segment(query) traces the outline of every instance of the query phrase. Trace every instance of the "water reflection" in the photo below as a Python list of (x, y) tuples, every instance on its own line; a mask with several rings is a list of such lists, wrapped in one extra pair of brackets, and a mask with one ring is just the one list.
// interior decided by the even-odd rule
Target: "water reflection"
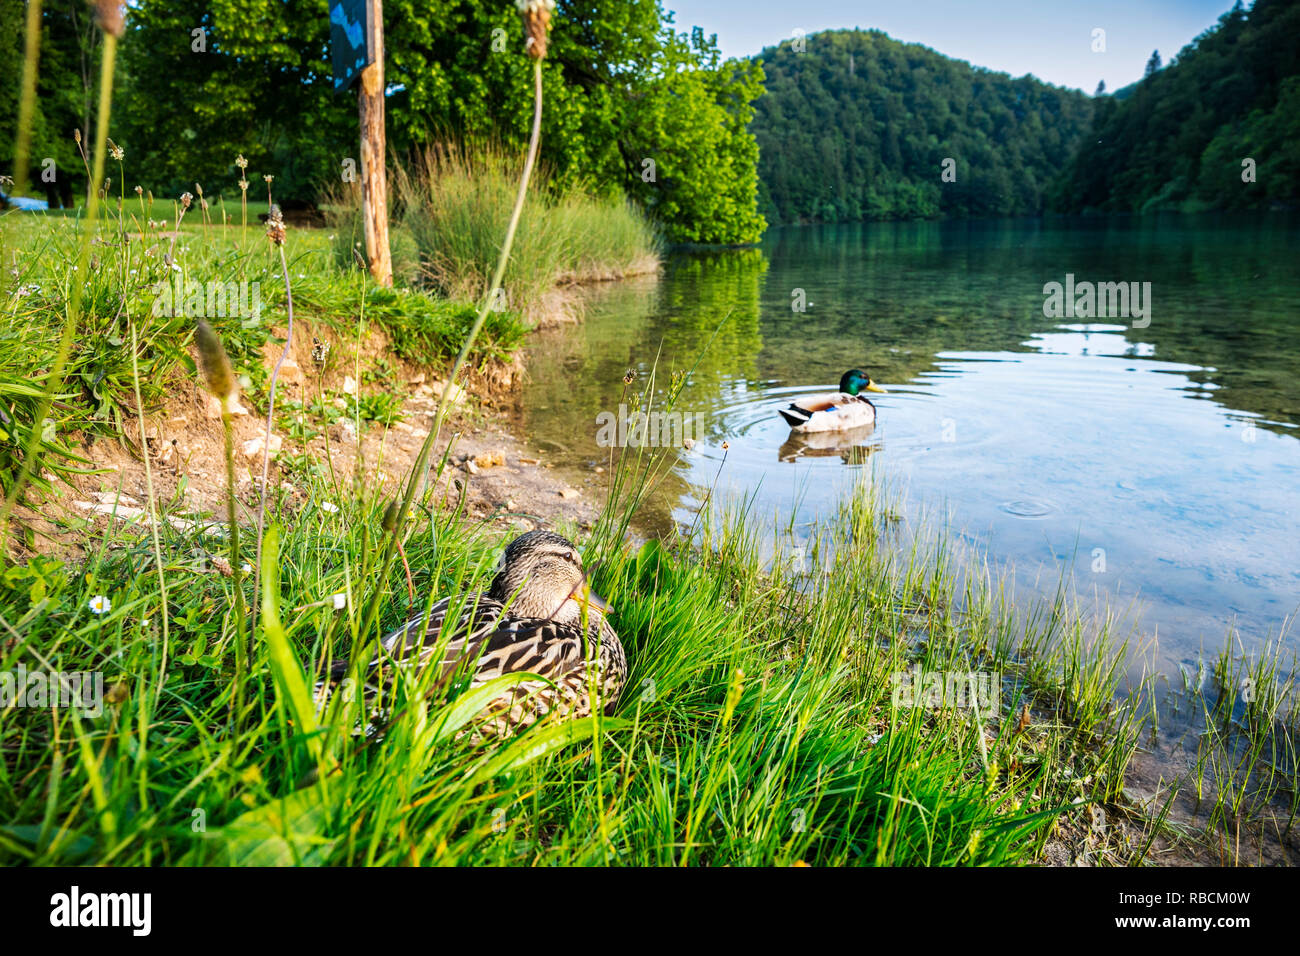
[[(761, 249), (676, 257), (656, 281), (600, 289), (583, 325), (537, 338), (528, 361), (532, 380), (524, 397), (527, 433), (564, 460), (581, 465), (605, 458), (594, 446), (595, 415), (619, 406), (626, 369), (639, 371), (638, 388), (656, 366), (657, 401), (685, 377), (679, 408), (705, 415), (705, 433), (646, 509), (650, 527), (688, 515), (704, 487), (748, 493), (761, 513), (795, 509), (797, 522), (817, 522), (865, 463), (903, 480), (913, 499), (940, 507), (996, 561), (1014, 564), (1025, 587), (1051, 587), (1062, 570), (1119, 607), (1139, 599), (1167, 665), (1220, 645), (1232, 625), (1249, 648), (1279, 630), (1300, 604), (1300, 535), (1296, 535), (1300, 458), (1300, 276), (1293, 267), (1300, 249), (1295, 217), (1155, 218), (1071, 222), (882, 224), (774, 230)], [(866, 367), (891, 393), (876, 400), (879, 420), (867, 435), (793, 436), (775, 410), (797, 394), (834, 389), (845, 367)], [(1152, 282), (1151, 325), (1047, 319), (1043, 314), (1043, 285), (1069, 273), (1093, 278)]]
[(778, 451), (778, 459), (783, 462), (792, 462), (800, 458), (838, 458), (846, 465), (864, 465), (872, 453), (878, 450), (880, 446), (872, 441), (875, 430), (874, 423), (859, 427), (835, 432), (819, 432), (803, 433), (790, 431), (789, 436)]

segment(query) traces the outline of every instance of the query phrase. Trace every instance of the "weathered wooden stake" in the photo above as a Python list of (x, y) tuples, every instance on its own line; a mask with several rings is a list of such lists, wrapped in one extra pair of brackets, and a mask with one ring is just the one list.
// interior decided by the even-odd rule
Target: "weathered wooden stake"
[(359, 99), (363, 226), (366, 252), (372, 275), (380, 285), (391, 286), (393, 282), (388, 226), (388, 213), (385, 158), (386, 152), (384, 84), (384, 49), (382, 0), (368, 0), (370, 33), (369, 38), (370, 64), (361, 71)]

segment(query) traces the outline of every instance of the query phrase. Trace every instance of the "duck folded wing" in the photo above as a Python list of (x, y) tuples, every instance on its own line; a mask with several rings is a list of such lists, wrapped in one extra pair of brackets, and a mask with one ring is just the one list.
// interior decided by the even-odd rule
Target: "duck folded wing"
[(782, 417), (794, 428), (807, 424), (816, 413), (833, 411), (839, 408), (859, 403), (859, 398), (841, 393), (831, 393), (819, 395), (809, 396), (800, 399), (779, 411)]
[(388, 656), (400, 662), (418, 662), (422, 667), (441, 646), (443, 651), (443, 667), (452, 666), (467, 657), (478, 655), (480, 644), (510, 620), (502, 603), (484, 594), (476, 594), (462, 599), (443, 599), (433, 605), (427, 614), (419, 615), (384, 639), (382, 645)]
[(489, 636), (479, 658), (475, 674), (475, 681), (491, 679), (512, 672), (538, 673), (555, 676), (585, 664), (582, 634), (578, 629), (546, 620), (515, 620), (497, 630)]
[[(460, 662), (477, 657), (482, 642), (496, 632), (503, 619), (504, 605), (485, 595), (475, 595), (454, 602), (459, 606), (453, 611), (451, 598), (434, 603), (427, 614), (420, 614), (381, 641), (382, 651), (368, 662), (362, 675), (368, 693), (377, 690), (369, 680), (387, 660), (424, 667), (441, 645), (442, 655), (435, 685), (447, 678)], [(315, 687), (316, 698), (321, 701), (346, 678), (350, 665), (348, 658), (333, 661), (327, 675)]]
[[(365, 697), (371, 701), (390, 688), (394, 673), (392, 662), (419, 670), (434, 664), (439, 670), (430, 687), (440, 686), (457, 673), (470, 674), (472, 687), (509, 673), (538, 674), (545, 679), (525, 679), (485, 707), (479, 731), (503, 735), (525, 727), (553, 709), (562, 718), (591, 713), (591, 676), (595, 677), (605, 713), (613, 712), (627, 667), (621, 645), (602, 617), (591, 621), (585, 635), (581, 628), (547, 619), (512, 618), (503, 614), (503, 604), (481, 595), (450, 614), (445, 600), (390, 635), (383, 642), (385, 653), (370, 661), (362, 677)], [(316, 685), (317, 701), (322, 702), (347, 678), (348, 660), (334, 662), (327, 678)], [(600, 648), (600, 660), (593, 676), (587, 656)], [(444, 632), (447, 626), (455, 628), (449, 635)]]
[[(479, 718), (478, 732), (501, 736), (531, 724), (544, 715), (553, 712), (561, 719), (590, 715), (592, 707), (589, 663), (584, 657), (584, 641), (580, 629), (546, 620), (513, 621), (492, 635), (484, 646), (473, 677), (474, 685), (509, 674), (539, 674), (545, 679), (524, 679), (489, 703)], [(617, 689), (608, 686), (602, 674), (597, 677), (605, 712), (610, 713), (617, 698)], [(597, 638), (593, 628), (590, 638)]]

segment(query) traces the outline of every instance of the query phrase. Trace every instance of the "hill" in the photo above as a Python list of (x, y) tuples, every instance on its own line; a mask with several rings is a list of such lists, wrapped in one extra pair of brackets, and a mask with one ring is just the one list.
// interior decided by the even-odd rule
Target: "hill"
[[(925, 46), (900, 42), (879, 31), (841, 30), (824, 32), (764, 49), (758, 56), (766, 76), (765, 94), (757, 100), (751, 128), (760, 146), (760, 207), (771, 222), (1023, 215), (1043, 211), (1047, 186), (1055, 181), (1092, 123), (1094, 106), (1090, 97), (1025, 76), (1018, 79), (949, 58)], [(950, 180), (941, 179), (945, 159), (952, 159)]]
[(1300, 42), (1300, 3), (1295, 0), (1257, 0), (1248, 15), (1239, 3), (1211, 28), (1182, 50), (1175, 62), (1141, 81), (1128, 97), (1099, 100), (1095, 127), (1052, 190), (1051, 207), (1063, 211), (1139, 212), (1158, 209), (1261, 208), (1300, 201)]

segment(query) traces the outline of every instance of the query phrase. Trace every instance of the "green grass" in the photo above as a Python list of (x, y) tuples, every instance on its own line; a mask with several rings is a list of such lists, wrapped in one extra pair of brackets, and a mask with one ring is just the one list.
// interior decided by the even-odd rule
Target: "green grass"
[[(759, 521), (741, 507), (710, 512), (686, 539), (634, 548), (621, 543), (627, 510), (612, 506), (582, 545), (597, 589), (612, 600), (631, 664), (629, 682), (614, 718), (539, 726), (513, 741), (476, 743), (453, 733), (476, 709), (464, 687), (443, 688), (421, 703), (421, 686), (400, 684), (393, 704), (398, 716), (380, 741), (355, 738), (356, 709), (314, 714), (301, 695), (328, 660), (366, 646), (410, 614), (404, 583), (383, 578), (376, 557), (385, 500), (364, 491), (330, 514), (318, 504), (336, 497), (319, 481), (307, 506), (285, 514), (265, 547), (266, 589), (246, 678), (234, 686), (233, 579), (212, 570), (228, 545), (221, 534), (180, 533), (161, 524), (165, 606), (149, 537), (141, 527), (110, 527), (80, 568), (40, 560), (5, 572), (0, 598), (0, 673), (24, 666), (103, 673), (110, 703), (94, 718), (66, 708), (9, 708), (0, 722), (0, 858), (3, 862), (149, 864), (238, 862), (360, 864), (791, 864), (970, 865), (1031, 863), (1059, 825), (1080, 826), (1094, 807), (1115, 807), (1136, 735), (1133, 713), (1113, 702), (1121, 647), (1109, 641), (1085, 649), (1063, 613), (1049, 615), (1058, 633), (1021, 632), (987, 586), (960, 578), (944, 547), (903, 544), (878, 492), (862, 488), (808, 550), (806, 568), (765, 550)], [(503, 535), (435, 508), (408, 527), (405, 548), (421, 600), (487, 586)], [(990, 711), (899, 706), (891, 700), (893, 675), (914, 669), (999, 674)], [(617, 463), (620, 487), (634, 490), (654, 476), (633, 460)], [(377, 593), (382, 611), (372, 633), (361, 632), (366, 603)], [(97, 616), (89, 605), (97, 594), (109, 598), (111, 610)]]
[[(391, 181), (395, 214), (390, 236), (395, 275), (425, 283), (453, 299), (480, 301), (487, 289), (500, 246), (502, 224), (507, 220), (517, 192), (519, 161), (491, 148), (444, 147), (430, 150), (409, 167), (397, 167)], [(520, 310), (533, 317), (547, 317), (547, 296), (558, 284), (617, 278), (657, 267), (660, 241), (646, 217), (624, 199), (595, 196), (577, 189), (554, 195), (541, 174), (530, 189), (504, 281), (503, 307)], [(351, 258), (361, 236), (357, 191), (348, 189), (331, 196), (338, 262)]]
[(1296, 743), (1300, 738), (1300, 711), (1296, 706), (1296, 689), (1300, 666), (1292, 652), (1284, 662), (1284, 642), (1280, 638), (1250, 657), (1239, 648), (1234, 652), (1231, 640), (1221, 649), (1209, 673), (1192, 676), (1179, 694), (1190, 704), (1194, 715), (1191, 727), (1197, 732), (1189, 784), (1210, 827), (1228, 833), (1266, 821), (1267, 829), (1289, 834), (1300, 812), (1300, 761)]
[[(437, 364), (456, 353), (475, 320), (477, 309), (471, 304), (446, 300), (431, 308), (429, 298), (408, 295), (381, 288), (372, 288), (367, 296), (366, 310), (387, 331), (393, 352), (404, 359), (427, 365)], [(470, 359), (480, 369), (489, 363), (510, 361), (523, 342), (529, 328), (521, 322), (517, 313), (506, 311), (490, 311)]]
[[(250, 306), (256, 286), (262, 309), (260, 319), (240, 316), (228, 305), (225, 317), (211, 314), (206, 297), (201, 310), (220, 332), (253, 411), (264, 411), (269, 373), (262, 352), (286, 322), (284, 281), (260, 222), (248, 227), (204, 224), (190, 209), (172, 247), (171, 235), (175, 221), (172, 205), (127, 199), (121, 216), (102, 222), (93, 237), (91, 266), (63, 388), (44, 427), (41, 466), (32, 470), (38, 480), (45, 469), (62, 474), (84, 466), (70, 454), (78, 436), (101, 436), (132, 441), (137, 367), (144, 411), (152, 413), (181, 382), (191, 380), (195, 367), (190, 351), (194, 320), (187, 300), (178, 315), (168, 315), (159, 296), (164, 287), (175, 290), (174, 280), (247, 284)], [(0, 491), (6, 490), (18, 470), (65, 314), (84, 223), (72, 217), (13, 212), (0, 216), (0, 436)], [(341, 269), (334, 260), (331, 236), (326, 230), (291, 230), (289, 272), (298, 321), (342, 333), (354, 334), (363, 286), (367, 320), (387, 332), (399, 356), (439, 369), (447, 365), (458, 349), (475, 307), (410, 288), (376, 288), (350, 263)], [(517, 311), (494, 311), (470, 358), (478, 365), (510, 360), (527, 330)], [(130, 345), (132, 328), (137, 338), (134, 357)]]

